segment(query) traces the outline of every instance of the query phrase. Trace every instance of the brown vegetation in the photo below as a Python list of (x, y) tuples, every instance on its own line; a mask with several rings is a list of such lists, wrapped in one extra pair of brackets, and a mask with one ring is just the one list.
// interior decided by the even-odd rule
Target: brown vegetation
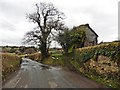
[(41, 59), (41, 53), (34, 53), (32, 54), (28, 54), (27, 56), (28, 58), (36, 61), (40, 61)]
[(0, 56), (2, 56), (2, 79), (4, 80), (6, 77), (8, 75), (12, 72), (16, 70), (20, 65), (21, 59), (18, 55), (10, 53), (1, 53)]

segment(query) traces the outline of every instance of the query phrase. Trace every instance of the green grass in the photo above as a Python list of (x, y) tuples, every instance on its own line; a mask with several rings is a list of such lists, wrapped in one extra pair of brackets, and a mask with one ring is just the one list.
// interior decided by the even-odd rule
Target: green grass
[(88, 74), (84, 74), (84, 75), (93, 80), (106, 86), (109, 88), (112, 88), (110, 87), (115, 88), (116, 88), (120, 90), (120, 87), (119, 82), (116, 82), (112, 80), (109, 80), (105, 78), (103, 78), (99, 76), (95, 76)]
[(43, 63), (46, 64), (54, 66), (64, 66), (64, 59), (62, 58), (64, 58), (62, 54), (58, 53), (60, 54), (51, 54), (51, 56), (49, 58), (45, 59)]

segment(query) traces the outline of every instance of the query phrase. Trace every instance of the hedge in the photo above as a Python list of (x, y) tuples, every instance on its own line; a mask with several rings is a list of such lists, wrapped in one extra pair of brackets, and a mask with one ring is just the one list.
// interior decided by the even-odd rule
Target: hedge
[(108, 86), (120, 88), (120, 42), (113, 42), (109, 43), (101, 44), (99, 45), (86, 47), (77, 49), (72, 55), (71, 57), (68, 57), (72, 59), (68, 61), (71, 63), (69, 64), (73, 65), (76, 70), (88, 76), (88, 77), (95, 78), (93, 79), (98, 78), (95, 80), (99, 81), (98, 80), (103, 83), (107, 84)]
[(3, 80), (11, 73), (15, 71), (16, 71), (16, 70), (20, 65), (21, 60), (22, 60), (18, 55), (10, 53), (1, 53), (0, 56), (2, 56), (2, 78)]
[(111, 43), (102, 44), (94, 46), (93, 46), (82, 48), (77, 49), (75, 53), (73, 54), (75, 55), (74, 59), (81, 63), (82, 61), (82, 63), (87, 62), (89, 59), (94, 58), (92, 59), (97, 60), (97, 57), (100, 55), (106, 56), (111, 58), (113, 60), (118, 62), (119, 64), (120, 62), (120, 42), (113, 42)]

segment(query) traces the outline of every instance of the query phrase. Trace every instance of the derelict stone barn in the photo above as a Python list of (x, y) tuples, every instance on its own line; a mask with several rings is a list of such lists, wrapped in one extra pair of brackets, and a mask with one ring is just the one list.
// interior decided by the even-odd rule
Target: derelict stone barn
[(98, 41), (98, 36), (96, 32), (88, 25), (90, 24), (85, 24), (81, 25), (77, 27), (74, 28), (78, 28), (85, 31), (86, 35), (86, 39), (84, 45), (84, 47), (88, 46), (92, 46), (97, 45)]

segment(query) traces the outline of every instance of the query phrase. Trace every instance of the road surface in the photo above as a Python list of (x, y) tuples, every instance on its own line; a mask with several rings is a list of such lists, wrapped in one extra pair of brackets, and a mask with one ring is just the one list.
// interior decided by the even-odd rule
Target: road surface
[(8, 81), (7, 79), (7, 82), (3, 84), (3, 88), (99, 88), (103, 87), (101, 85), (82, 76), (73, 72), (66, 70), (61, 69), (63, 68), (57, 67), (52, 67), (45, 65), (42, 64), (31, 60), (29, 59), (23, 58), (23, 61), (21, 65), (21, 69), (16, 72)]

